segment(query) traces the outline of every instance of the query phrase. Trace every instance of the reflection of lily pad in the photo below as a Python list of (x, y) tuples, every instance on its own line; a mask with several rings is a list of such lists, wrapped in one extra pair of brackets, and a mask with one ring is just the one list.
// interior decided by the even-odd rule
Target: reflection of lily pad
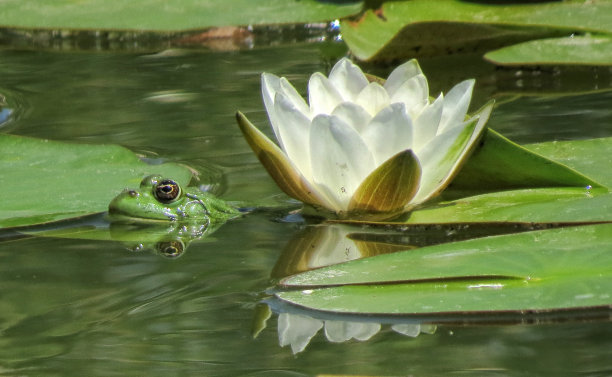
[(114, 145), (96, 145), (68, 143), (9, 135), (0, 135), (0, 180), (10, 192), (0, 203), (0, 227), (11, 227), (37, 224), (106, 211), (109, 201), (125, 188), (137, 186), (144, 176), (155, 173), (170, 176), (182, 184), (187, 184), (191, 177), (191, 171), (185, 167), (173, 164), (148, 165), (127, 149)]
[(284, 280), (283, 285), (305, 290), (276, 293), (279, 298), (308, 308), (338, 312), (407, 314), (480, 312), (491, 311), (539, 311), (591, 307), (608, 307), (612, 302), (612, 273), (609, 267), (612, 263), (612, 224), (557, 229), (483, 238), (422, 248), (398, 253), (381, 255), (306, 272)]

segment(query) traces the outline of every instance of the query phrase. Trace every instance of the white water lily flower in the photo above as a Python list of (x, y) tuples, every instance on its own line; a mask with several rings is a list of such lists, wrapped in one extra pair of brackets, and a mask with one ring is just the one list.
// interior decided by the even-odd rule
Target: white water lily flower
[(319, 208), (323, 207), (341, 217), (362, 216), (390, 217), (411, 209), (440, 193), (450, 182), (467, 158), (485, 129), (493, 104), (489, 104), (471, 117), (466, 116), (475, 80), (466, 80), (453, 87), (445, 96), (441, 94), (435, 99), (429, 97), (428, 82), (415, 59), (398, 66), (382, 86), (377, 80), (369, 81), (360, 68), (347, 59), (341, 59), (333, 68), (328, 77), (320, 73), (312, 74), (308, 85), (309, 103), (305, 101), (287, 79), (267, 73), (262, 74), (262, 93), (265, 106), (280, 148), (256, 128), (238, 111), (237, 117), (240, 128), (250, 145), (279, 187), (290, 196)]

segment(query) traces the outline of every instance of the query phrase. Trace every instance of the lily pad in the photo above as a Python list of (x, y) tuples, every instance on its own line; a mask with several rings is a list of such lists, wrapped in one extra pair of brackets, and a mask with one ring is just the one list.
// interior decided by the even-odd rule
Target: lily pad
[(281, 291), (275, 294), (281, 299), (311, 309), (346, 313), (379, 314), (438, 314), (500, 311), (504, 312), (545, 311), (575, 309), (589, 307), (609, 307), (612, 303), (612, 271), (609, 267), (612, 262), (612, 223), (549, 230), (482, 238), (433, 246), (391, 254), (385, 254), (310, 271), (282, 280), (282, 287), (291, 287), (292, 291)]
[[(565, 184), (540, 182), (532, 186), (527, 185), (519, 189), (508, 189), (501, 191), (489, 191), (484, 183), (480, 194), (468, 196), (460, 190), (456, 192), (448, 191), (447, 197), (464, 196), (454, 200), (445, 200), (412, 212), (406, 223), (439, 223), (497, 221), (558, 222), (572, 222), (607, 221), (612, 220), (612, 194), (607, 187), (598, 187), (587, 182), (574, 181), (575, 187), (563, 187), (572, 185), (570, 178)], [(612, 164), (612, 137), (599, 139), (541, 143), (525, 146), (530, 150), (564, 163), (570, 168), (574, 168), (593, 178), (593, 181), (608, 186), (612, 184), (612, 175), (609, 170), (601, 168)], [(516, 172), (523, 174), (537, 173), (544, 177), (548, 174), (548, 167), (531, 165), (527, 161), (529, 156), (525, 155), (526, 160), (504, 156), (506, 164), (500, 165), (498, 169), (488, 171), (490, 179), (493, 183), (498, 176), (501, 182)], [(474, 160), (470, 160), (463, 171), (457, 176), (457, 189), (463, 183), (468, 185), (475, 172), (486, 164), (478, 164), (490, 154), (483, 152), (482, 156), (474, 155)], [(495, 166), (496, 160), (491, 153), (491, 166)], [(550, 165), (552, 171), (560, 166)], [(470, 189), (477, 190), (474, 184)], [(473, 178), (476, 185), (479, 181)], [(495, 142), (503, 142), (502, 138)], [(501, 147), (497, 150), (503, 151)]]
[(578, 223), (612, 221), (612, 193), (605, 190), (591, 190), (584, 188), (561, 188), (528, 189), (504, 191), (479, 195), (443, 202), (412, 212), (406, 223), (446, 223), (469, 222), (497, 222), (501, 221), (510, 222), (567, 223), (574, 222)]
[(314, 0), (228, 0), (224, 1), (212, 0), (183, 0), (179, 2), (170, 2), (163, 0), (136, 0), (117, 2), (110, 6), (108, 2), (103, 0), (58, 0), (50, 2), (43, 0), (4, 0), (2, 4), (2, 11), (0, 15), (0, 25), (5, 27), (61, 29), (126, 30), (149, 31), (181, 31), (193, 29), (201, 29), (216, 26), (233, 26), (259, 24), (302, 23), (326, 21), (355, 14), (361, 10), (362, 1), (338, 2), (326, 2)]
[(567, 141), (558, 141), (529, 144), (525, 145), (526, 149), (544, 156), (583, 173), (591, 177), (596, 181), (607, 187), (612, 187), (612, 172), (608, 169), (601, 169), (603, 167), (612, 165), (612, 137), (602, 138)]
[[(603, 185), (574, 169), (527, 148), (521, 146), (509, 140), (493, 130), (489, 129), (478, 147), (450, 186), (457, 190), (470, 190), (486, 192), (516, 188), (557, 187), (602, 187)], [(574, 150), (576, 159), (584, 158), (591, 161), (590, 155), (597, 152), (591, 148), (583, 148), (579, 151)], [(612, 139), (607, 143), (598, 143), (601, 150), (600, 158), (604, 158), (612, 148)], [(559, 149), (572, 141), (564, 143), (554, 143)], [(553, 152), (548, 147), (549, 153)]]
[(418, 315), (428, 317), (444, 315), (470, 315), (495, 312), (536, 313), (582, 309), (609, 308), (611, 304), (609, 292), (612, 288), (611, 277), (606, 276), (575, 277), (527, 282), (516, 280), (429, 282), (420, 284), (406, 285), (402, 284), (349, 286), (310, 290), (291, 291), (278, 293), (277, 297), (292, 304), (311, 309), (339, 313), (394, 315)]
[(528, 65), (612, 65), (612, 38), (608, 36), (595, 37), (590, 36), (575, 36), (560, 38), (541, 39), (522, 43), (506, 47), (489, 52), (484, 57), (488, 60), (499, 65), (519, 66)]
[(536, 38), (566, 35), (576, 31), (612, 33), (612, 1), (599, 1), (585, 6), (584, 1), (572, 0), (557, 2), (543, 2), (532, 4), (511, 4), (507, 5), (451, 0), (430, 1), (426, 0), (413, 0), (411, 1), (391, 1), (383, 3), (379, 9), (367, 11), (359, 20), (346, 19), (341, 24), (343, 38), (355, 56), (363, 60), (385, 60), (402, 59), (422, 55), (435, 55), (487, 50)]
[(187, 167), (175, 164), (148, 165), (128, 149), (115, 145), (97, 145), (70, 143), (17, 136), (4, 134), (0, 136), (0, 180), (11, 192), (0, 203), (0, 228), (32, 225), (106, 211), (110, 200), (125, 188), (137, 186), (142, 178), (151, 174), (171, 176), (181, 184), (188, 184), (192, 174)]

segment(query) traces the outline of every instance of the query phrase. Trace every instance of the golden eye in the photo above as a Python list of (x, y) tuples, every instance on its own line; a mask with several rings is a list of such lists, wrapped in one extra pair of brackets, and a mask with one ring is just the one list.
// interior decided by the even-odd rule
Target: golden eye
[(179, 240), (174, 241), (167, 241), (159, 242), (156, 246), (158, 253), (163, 256), (169, 258), (175, 258), (180, 256), (183, 252), (185, 248), (184, 244)]
[(180, 197), (181, 193), (181, 189), (179, 185), (173, 180), (166, 179), (159, 182), (154, 186), (153, 193), (155, 197), (159, 202), (164, 203), (170, 203)]

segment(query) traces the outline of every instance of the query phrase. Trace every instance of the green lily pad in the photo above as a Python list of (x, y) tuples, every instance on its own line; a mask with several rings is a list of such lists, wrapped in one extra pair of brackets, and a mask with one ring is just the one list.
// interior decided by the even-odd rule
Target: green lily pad
[(283, 292), (276, 294), (278, 298), (292, 304), (310, 309), (338, 313), (392, 315), (418, 315), (426, 317), (444, 315), (465, 315), (498, 312), (513, 312), (517, 314), (534, 313), (580, 309), (609, 308), (611, 304), (609, 292), (612, 288), (611, 277), (607, 276), (574, 277), (527, 282), (516, 280), (505, 280), (434, 282), (410, 285), (404, 284), (345, 286), (322, 289)]
[[(580, 181), (580, 175), (575, 175), (576, 181), (572, 183), (571, 167), (593, 178), (593, 182), (608, 186), (612, 185), (612, 175), (608, 169), (602, 168), (612, 163), (612, 138), (558, 142), (551, 142), (528, 145), (525, 150), (530, 150), (563, 163), (569, 167), (565, 183), (553, 181), (555, 175), (563, 176), (561, 171), (555, 173), (555, 169), (564, 167), (552, 162), (550, 166), (530, 164), (531, 156), (502, 155), (515, 150), (503, 148), (504, 139), (494, 136), (491, 151), (483, 151), (480, 157), (477, 152), (457, 177), (455, 190), (444, 194), (449, 198), (464, 196), (454, 200), (444, 200), (412, 212), (406, 223), (437, 223), (501, 221), (554, 222), (595, 222), (612, 220), (612, 194), (607, 187), (599, 187), (586, 181)], [(468, 196), (464, 190), (478, 190), (477, 184), (487, 173), (491, 182), (508, 180), (516, 173), (517, 177), (537, 175), (544, 180), (550, 171), (551, 181), (534, 181), (533, 185), (526, 184), (520, 189), (510, 185), (507, 190), (495, 191), (488, 189), (485, 178), (479, 194)], [(486, 161), (489, 157), (491, 165), (487, 168)], [(498, 165), (497, 157), (505, 162)], [(476, 175), (481, 167), (483, 175)], [(494, 155), (495, 150), (499, 151), (499, 157)], [(473, 178), (474, 185), (468, 186)]]
[[(470, 157), (458, 176), (453, 181), (451, 187), (457, 190), (470, 190), (484, 192), (517, 188), (552, 187), (603, 187), (603, 185), (590, 178), (578, 171), (534, 151), (514, 143), (493, 130), (489, 129), (478, 147)], [(583, 158), (592, 161), (591, 156), (595, 151), (587, 146), (582, 148), (578, 151), (574, 148), (575, 157), (579, 159)], [(596, 142), (601, 150), (600, 157), (604, 159), (608, 152), (612, 152), (612, 139), (607, 143)], [(574, 142), (554, 143), (559, 148), (566, 144), (573, 144)], [(548, 147), (549, 153), (553, 152)], [(591, 172), (597, 174), (596, 170)]]
[(10, 190), (11, 195), (4, 198), (0, 203), (0, 228), (32, 225), (106, 211), (110, 200), (124, 189), (137, 186), (142, 178), (151, 174), (171, 176), (181, 184), (188, 184), (192, 174), (188, 167), (172, 164), (148, 165), (128, 149), (115, 145), (98, 145), (80, 144), (30, 138), (4, 134), (0, 136), (0, 181)]
[(427, 247), (397, 253), (380, 255), (305, 272), (283, 280), (282, 287), (291, 287), (291, 291), (279, 291), (276, 296), (291, 303), (312, 309), (345, 313), (380, 314), (405, 314), (462, 313), (499, 311), (508, 312), (564, 310), (591, 307), (609, 307), (612, 303), (612, 271), (609, 267), (612, 263), (612, 223), (556, 229), (482, 238)]
[(259, 24), (300, 23), (327, 21), (355, 14), (361, 10), (362, 2), (358, 1), (337, 3), (312, 0), (228, 0), (224, 1), (212, 0), (183, 0), (179, 2), (170, 2), (163, 0), (136, 0), (116, 2), (109, 6), (109, 2), (102, 0), (58, 0), (50, 2), (43, 0), (4, 0), (0, 14), (0, 25), (5, 27), (61, 29), (126, 30), (149, 31), (181, 31), (193, 29), (201, 29), (216, 26), (233, 26)]
[(601, 168), (612, 164), (612, 137), (602, 138), (567, 141), (558, 141), (538, 143), (525, 145), (526, 149), (544, 156), (583, 173), (591, 177), (596, 181), (607, 187), (612, 187), (612, 173), (609, 169)]
[(558, 36), (578, 31), (612, 33), (612, 1), (599, 1), (585, 6), (584, 1), (573, 0), (527, 4), (515, 4), (505, 5), (453, 0), (430, 1), (426, 0), (413, 0), (411, 1), (391, 1), (383, 3), (379, 9), (367, 12), (358, 20), (344, 20), (341, 24), (343, 38), (355, 56), (362, 60), (383, 60), (404, 59), (420, 55), (432, 55), (487, 50), (536, 38)]
[(499, 65), (519, 66), (526, 65), (612, 65), (612, 38), (608, 36), (595, 37), (591, 36), (573, 36), (571, 37), (543, 39), (526, 42), (506, 47), (489, 52), (483, 57), (488, 60)]
[(572, 223), (599, 222), (612, 220), (612, 193), (604, 190), (590, 190), (582, 188), (563, 188), (556, 188), (511, 190), (472, 196), (451, 201), (444, 201), (412, 212), (406, 223), (446, 223), (469, 222), (500, 222)]

